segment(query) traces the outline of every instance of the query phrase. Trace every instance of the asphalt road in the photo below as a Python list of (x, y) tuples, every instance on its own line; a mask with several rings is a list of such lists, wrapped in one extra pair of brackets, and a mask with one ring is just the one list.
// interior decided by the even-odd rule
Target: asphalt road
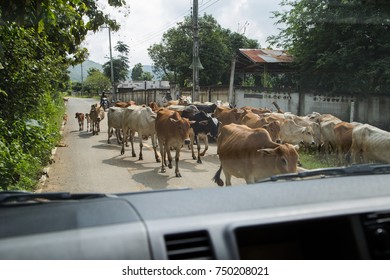
[[(86, 122), (83, 131), (79, 131), (75, 112), (88, 113), (91, 105), (97, 101), (95, 99), (69, 98), (67, 108), (68, 122), (63, 128), (62, 147), (57, 147), (54, 156), (54, 163), (48, 167), (48, 178), (40, 191), (47, 192), (64, 191), (76, 193), (87, 192), (94, 192), (111, 193), (183, 188), (192, 188), (219, 187), (211, 180), (219, 166), (219, 160), (216, 154), (216, 143), (210, 143), (208, 151), (202, 159), (203, 163), (199, 164), (192, 159), (191, 152), (184, 146), (181, 151), (179, 166), (182, 178), (175, 177), (174, 169), (167, 169), (166, 173), (160, 173), (161, 164), (155, 161), (150, 139), (144, 142), (143, 154), (144, 160), (138, 160), (139, 146), (138, 137), (135, 146), (137, 157), (131, 157), (131, 147), (126, 147), (124, 155), (120, 155), (120, 147), (117, 143), (114, 135), (111, 139), (111, 143), (107, 144), (107, 113), (101, 124), (101, 131), (98, 136), (86, 131)], [(241, 185), (246, 182), (242, 179), (232, 178), (232, 185)], [(223, 174), (221, 179), (225, 180)]]

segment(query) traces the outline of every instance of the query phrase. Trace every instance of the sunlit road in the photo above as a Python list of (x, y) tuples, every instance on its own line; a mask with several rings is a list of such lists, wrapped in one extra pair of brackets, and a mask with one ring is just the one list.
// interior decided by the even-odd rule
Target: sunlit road
[[(111, 143), (107, 144), (107, 112), (105, 118), (101, 123), (101, 132), (97, 135), (92, 135), (92, 132), (86, 132), (86, 122), (83, 131), (79, 131), (75, 112), (88, 113), (91, 105), (97, 101), (93, 99), (69, 98), (67, 107), (68, 121), (64, 127), (62, 143), (67, 146), (57, 148), (54, 157), (55, 162), (49, 168), (49, 177), (41, 191), (45, 192), (64, 191), (77, 193), (84, 192), (99, 192), (110, 193), (182, 188), (193, 188), (218, 187), (211, 179), (219, 167), (219, 161), (216, 152), (216, 143), (211, 143), (201, 165), (192, 159), (191, 153), (186, 147), (182, 148), (179, 165), (182, 178), (175, 177), (174, 169), (167, 169), (166, 173), (160, 173), (161, 164), (155, 161), (150, 139), (144, 142), (143, 160), (138, 160), (139, 143), (136, 137), (135, 148), (138, 157), (131, 157), (131, 148), (127, 147), (124, 155), (120, 155), (120, 147), (117, 143), (114, 135), (111, 139)], [(244, 180), (233, 178), (232, 184), (243, 184)], [(221, 179), (225, 180), (223, 174)]]

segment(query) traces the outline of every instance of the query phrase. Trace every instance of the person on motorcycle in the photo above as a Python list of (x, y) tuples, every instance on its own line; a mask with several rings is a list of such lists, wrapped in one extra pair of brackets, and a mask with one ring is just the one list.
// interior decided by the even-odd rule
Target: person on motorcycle
[(105, 94), (105, 91), (103, 91), (101, 95), (100, 101), (100, 105), (105, 109), (108, 109), (109, 107), (109, 103), (107, 98)]

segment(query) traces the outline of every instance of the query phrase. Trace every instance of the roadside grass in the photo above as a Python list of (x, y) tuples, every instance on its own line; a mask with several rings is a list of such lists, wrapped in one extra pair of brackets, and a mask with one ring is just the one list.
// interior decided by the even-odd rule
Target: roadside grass
[(308, 169), (314, 169), (321, 168), (334, 167), (341, 166), (341, 164), (340, 164), (337, 156), (333, 154), (328, 155), (322, 154), (320, 154), (316, 152), (311, 152), (303, 150), (302, 152), (300, 149), (299, 154), (300, 161), (301, 163), (303, 168)]

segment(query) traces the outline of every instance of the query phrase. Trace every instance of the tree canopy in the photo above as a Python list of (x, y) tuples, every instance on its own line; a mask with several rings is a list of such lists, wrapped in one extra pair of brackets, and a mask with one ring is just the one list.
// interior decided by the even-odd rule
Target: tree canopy
[(274, 13), (278, 23), (282, 23), (287, 26), (277, 35), (269, 38), (270, 43), (288, 50), (295, 58), (295, 64), (299, 73), (297, 83), (302, 90), (312, 90), (342, 94), (378, 94), (389, 93), (390, 83), (390, 2), (386, 0), (296, 0), (292, 1), (282, 0), (281, 6), (290, 6), (291, 10)]
[[(128, 58), (129, 48), (127, 45), (120, 41), (118, 41), (116, 47), (115, 45), (114, 49), (119, 52), (119, 56), (113, 59), (112, 63), (113, 65), (114, 87), (115, 86), (120, 82), (124, 81), (128, 78), (129, 70), (129, 62)], [(103, 66), (103, 71), (104, 75), (110, 79), (111, 79), (111, 61), (107, 61)]]
[[(87, 50), (80, 45), (88, 31), (96, 31), (103, 25), (108, 25), (117, 31), (119, 25), (100, 10), (94, 0), (19, 0), (17, 1), (0, 1), (0, 127), (0, 176), (2, 180), (0, 188), (6, 190), (16, 189), (31, 190), (36, 186), (41, 168), (49, 162), (52, 148), (60, 138), (59, 129), (64, 111), (63, 97), (70, 81), (67, 71), (69, 65), (78, 63), (83, 61), (87, 55)], [(119, 6), (124, 4), (124, 0), (107, 0), (110, 5)]]
[[(238, 48), (259, 48), (258, 41), (246, 38), (244, 35), (222, 28), (211, 15), (204, 14), (199, 20), (200, 29), (199, 34), (199, 56), (204, 69), (200, 71), (200, 85), (214, 85), (222, 83), (227, 84), (228, 81), (231, 58)], [(148, 47), (148, 53), (154, 63), (155, 72), (162, 73), (171, 80), (177, 82), (183, 86), (187, 80), (192, 79), (192, 70), (190, 66), (192, 62), (192, 56), (193, 42), (191, 26), (192, 26), (191, 17), (186, 17), (182, 23), (178, 23), (177, 27), (172, 28), (163, 34), (162, 41), (158, 44)]]

